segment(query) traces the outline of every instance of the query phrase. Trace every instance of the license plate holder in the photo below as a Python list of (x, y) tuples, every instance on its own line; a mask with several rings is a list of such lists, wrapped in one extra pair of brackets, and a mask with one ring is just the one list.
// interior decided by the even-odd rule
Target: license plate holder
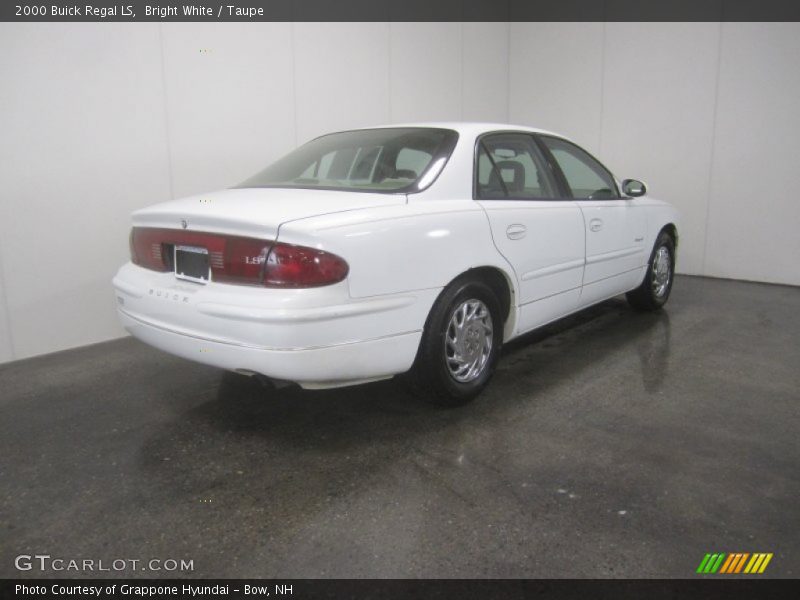
[(174, 271), (176, 278), (206, 284), (210, 279), (209, 253), (206, 248), (191, 246), (179, 245), (175, 245), (174, 250)]

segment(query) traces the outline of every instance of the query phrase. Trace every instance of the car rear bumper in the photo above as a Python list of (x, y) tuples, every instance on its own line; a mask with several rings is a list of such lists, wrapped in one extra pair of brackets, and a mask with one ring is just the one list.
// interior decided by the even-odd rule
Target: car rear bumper
[(275, 379), (295, 382), (307, 388), (335, 387), (384, 378), (407, 371), (415, 358), (425, 320), (439, 290), (425, 290), (411, 293), (359, 299), (350, 298), (347, 282), (323, 288), (297, 290), (279, 290), (211, 283), (205, 285), (176, 280), (173, 274), (152, 272), (129, 263), (121, 268), (113, 282), (116, 293), (119, 317), (124, 327), (134, 336), (159, 349), (198, 362), (226, 369), (253, 372)]

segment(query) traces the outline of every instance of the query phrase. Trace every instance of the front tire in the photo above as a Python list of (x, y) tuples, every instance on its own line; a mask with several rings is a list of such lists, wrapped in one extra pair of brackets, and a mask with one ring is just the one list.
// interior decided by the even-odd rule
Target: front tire
[(449, 285), (441, 294), (434, 305), (426, 323), (413, 373), (416, 382), (431, 402), (440, 406), (453, 407), (462, 405), (473, 399), (485, 388), (494, 372), (502, 345), (503, 321), (499, 301), (491, 288), (481, 281), (473, 278), (461, 278)]
[(637, 309), (653, 311), (661, 308), (668, 300), (671, 290), (674, 277), (675, 255), (675, 244), (671, 235), (664, 230), (658, 236), (649, 260), (646, 274), (640, 286), (625, 295), (630, 305)]

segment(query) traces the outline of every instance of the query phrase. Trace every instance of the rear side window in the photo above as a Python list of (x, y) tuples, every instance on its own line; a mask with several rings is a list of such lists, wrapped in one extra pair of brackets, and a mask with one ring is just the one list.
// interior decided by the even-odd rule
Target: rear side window
[(431, 153), (421, 150), (409, 148), (403, 148), (398, 152), (396, 162), (395, 172), (396, 176), (413, 180), (417, 179), (426, 168), (433, 158)]
[(478, 144), (476, 171), (476, 194), (479, 199), (546, 199), (555, 197), (554, 186), (550, 178), (543, 158), (528, 134), (500, 133), (482, 137)]
[(565, 177), (573, 198), (580, 199), (592, 199), (615, 198), (619, 196), (613, 176), (595, 159), (583, 149), (565, 140), (546, 136), (541, 136), (542, 141), (550, 151)]
[(331, 134), (317, 138), (290, 153), (236, 187), (270, 187), (379, 192), (389, 193), (418, 191), (417, 182), (428, 183), (433, 179), (422, 177), (429, 171), (436, 175), (454, 148), (458, 137), (454, 130), (422, 127), (416, 128), (399, 127), (357, 130)]

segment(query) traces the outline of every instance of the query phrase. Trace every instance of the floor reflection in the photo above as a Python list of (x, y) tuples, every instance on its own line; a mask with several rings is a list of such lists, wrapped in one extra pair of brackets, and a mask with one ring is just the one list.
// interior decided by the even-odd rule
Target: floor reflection
[(641, 377), (645, 390), (649, 392), (656, 392), (662, 389), (668, 374), (671, 351), (670, 343), (671, 339), (670, 320), (668, 312), (664, 311), (647, 314), (642, 332), (638, 339), (636, 348), (641, 367)]

